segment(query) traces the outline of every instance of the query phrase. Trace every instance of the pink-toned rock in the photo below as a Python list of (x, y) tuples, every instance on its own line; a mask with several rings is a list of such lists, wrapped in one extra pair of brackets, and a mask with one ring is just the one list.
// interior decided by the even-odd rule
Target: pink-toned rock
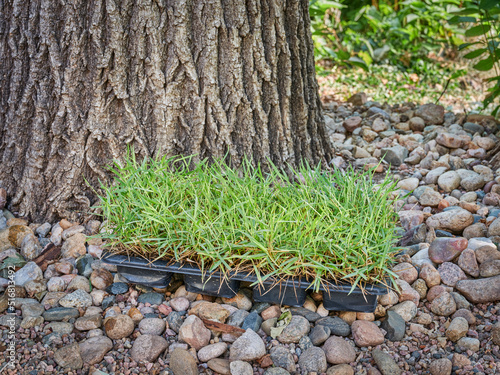
[(210, 331), (204, 325), (201, 319), (194, 315), (189, 315), (185, 320), (179, 330), (179, 340), (184, 342), (188, 344), (197, 350), (201, 349), (202, 347), (207, 346), (210, 340), (211, 335)]
[(66, 274), (71, 274), (73, 270), (73, 265), (70, 263), (66, 261), (62, 261), (55, 264), (55, 271), (56, 271), (61, 274), (68, 275)]
[(491, 192), (485, 195), (482, 201), (483, 204), (489, 206), (496, 206), (500, 205), (500, 194), (499, 194)]
[(483, 303), (499, 301), (500, 299), (500, 275), (494, 277), (472, 280), (462, 280), (456, 283), (456, 289), (471, 302), (476, 303)]
[(486, 151), (482, 148), (478, 148), (476, 149), (469, 149), (467, 152), (468, 156), (475, 158), (482, 159), (486, 157)]
[(475, 254), (475, 252), (471, 249), (465, 249), (460, 255), (457, 262), (459, 267), (468, 274), (473, 277), (479, 277), (479, 269)]
[(437, 298), (440, 295), (445, 292), (449, 292), (453, 291), (453, 288), (448, 287), (444, 285), (437, 285), (432, 287), (431, 287), (428, 292), (426, 297), (429, 302), (433, 302), (433, 300)]
[(361, 117), (357, 116), (353, 116), (351, 117), (346, 119), (343, 124), (344, 128), (349, 132), (352, 132), (361, 125), (362, 120)]
[(422, 211), (414, 210), (408, 210), (404, 211), (400, 211), (399, 214), (401, 224), (405, 230), (408, 230), (419, 225), (423, 223), (424, 219), (424, 214)]
[(464, 146), (464, 139), (463, 139), (459, 136), (449, 133), (440, 133), (436, 138), (436, 143), (437, 143), (448, 148), (460, 148)]
[(281, 314), (281, 311), (280, 306), (276, 305), (274, 305), (267, 308), (261, 312), (261, 316), (264, 321), (270, 319), (274, 318), (278, 318)]
[(417, 305), (418, 305), (420, 298), (420, 297), (419, 293), (410, 286), (406, 281), (399, 279), (396, 282), (396, 283), (400, 290), (399, 291), (399, 302), (410, 301), (414, 302), (416, 306)]
[(354, 362), (356, 357), (356, 353), (354, 347), (348, 342), (344, 338), (336, 336), (332, 336), (327, 339), (323, 347), (326, 355), (327, 361), (332, 364), (341, 364)]
[(439, 266), (438, 271), (440, 275), (441, 279), (444, 284), (449, 286), (454, 287), (459, 280), (463, 280), (467, 279), (467, 277), (460, 267), (453, 263), (449, 262), (444, 262)]
[(439, 237), (434, 240), (431, 244), (429, 248), (429, 256), (432, 261), (439, 264), (444, 262), (448, 262), (454, 259), (459, 256), (462, 251), (467, 248), (468, 241), (464, 238), (460, 237), (455, 238)]
[(415, 267), (411, 264), (406, 262), (403, 262), (396, 265), (392, 268), (392, 271), (396, 273), (399, 277), (401, 279), (405, 281), (410, 284), (412, 284), (418, 277), (418, 272)]
[(384, 341), (384, 336), (381, 331), (373, 322), (364, 320), (357, 320), (352, 323), (351, 328), (354, 340), (356, 344), (360, 347), (374, 346), (382, 344)]
[(448, 316), (453, 314), (456, 310), (456, 303), (451, 294), (447, 292), (442, 293), (436, 298), (432, 302), (430, 308), (433, 313), (437, 315), (444, 316)]
[(439, 273), (434, 266), (428, 263), (424, 263), (421, 268), (419, 276), (425, 281), (427, 286), (431, 288), (440, 284), (441, 282), (441, 278), (439, 274)]

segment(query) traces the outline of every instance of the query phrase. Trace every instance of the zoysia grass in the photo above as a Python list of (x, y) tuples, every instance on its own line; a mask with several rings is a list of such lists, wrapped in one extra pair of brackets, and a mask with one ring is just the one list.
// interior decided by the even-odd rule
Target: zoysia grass
[(394, 277), (389, 268), (395, 252), (397, 218), (391, 200), (396, 187), (388, 177), (376, 186), (373, 181), (373, 172), (329, 171), (304, 166), (287, 174), (270, 164), (269, 171), (264, 173), (260, 166), (254, 167), (246, 160), (238, 170), (230, 168), (222, 160), (202, 161), (193, 166), (189, 157), (165, 157), (138, 162), (131, 153), (124, 162), (115, 162), (111, 169), (115, 176), (114, 184), (102, 185), (101, 205), (108, 229), (103, 235), (113, 252), (137, 255), (151, 260), (164, 259), (182, 262), (195, 263), (205, 270), (233, 271), (254, 273), (260, 282), (268, 278), (306, 277), (316, 291), (322, 282), (346, 281), (362, 287), (366, 283), (383, 282)]

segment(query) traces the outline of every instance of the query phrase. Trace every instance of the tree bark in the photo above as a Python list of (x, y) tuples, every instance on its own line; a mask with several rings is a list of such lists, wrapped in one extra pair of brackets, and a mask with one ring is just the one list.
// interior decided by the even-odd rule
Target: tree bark
[(121, 159), (130, 145), (139, 158), (161, 155), (195, 154), (197, 159), (229, 156), (237, 168), (244, 154), (265, 165), (268, 158), (279, 166), (298, 165), (303, 159), (313, 164), (330, 160), (331, 154), (320, 109), (308, 12), (308, 0), (36, 0), (0, 0), (0, 186), (7, 190), (11, 209), (34, 220), (52, 220), (62, 217), (75, 220), (88, 215), (96, 201), (95, 188), (111, 177), (106, 168), (112, 158)]

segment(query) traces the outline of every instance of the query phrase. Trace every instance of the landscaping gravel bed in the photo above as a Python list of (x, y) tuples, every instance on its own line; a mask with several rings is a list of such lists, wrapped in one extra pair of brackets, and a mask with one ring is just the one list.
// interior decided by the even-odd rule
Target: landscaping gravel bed
[[(400, 290), (379, 297), (375, 313), (329, 312), (323, 306), (321, 293), (312, 293), (301, 308), (253, 302), (248, 284), (243, 283), (234, 298), (220, 298), (187, 292), (180, 277), (175, 277), (167, 288), (156, 289), (128, 283), (113, 266), (101, 262), (102, 241), (92, 235), (99, 233), (101, 222), (94, 220), (83, 223), (31, 223), (3, 209), (0, 213), (0, 262), (17, 264), (24, 259), (27, 263), (13, 274), (15, 288), (9, 287), (8, 268), (4, 267), (0, 281), (0, 352), (7, 352), (11, 344), (15, 346), (14, 368), (8, 367), (8, 356), (0, 357), (0, 372), (7, 374), (234, 374), (245, 375), (328, 374), (437, 374), (500, 374), (500, 170), (492, 170), (485, 159), (488, 151), (498, 143), (499, 126), (490, 116), (471, 115), (467, 118), (453, 114), (434, 104), (388, 106), (366, 101), (365, 95), (357, 94), (347, 103), (329, 103), (325, 111), (326, 127), (336, 154), (330, 166), (343, 169), (352, 164), (361, 169), (378, 166), (380, 173), (389, 171), (398, 182), (400, 196), (396, 202), (401, 224), (401, 251), (393, 270), (400, 278), (396, 282)], [(39, 262), (42, 249), (60, 246), (60, 257), (48, 262)], [(5, 198), (5, 191), (0, 190), (0, 198)]]

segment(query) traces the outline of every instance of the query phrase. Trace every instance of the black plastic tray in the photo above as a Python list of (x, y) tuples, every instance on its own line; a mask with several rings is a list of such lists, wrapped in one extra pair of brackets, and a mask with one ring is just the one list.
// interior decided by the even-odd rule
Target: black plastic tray
[[(165, 288), (169, 283), (174, 273), (183, 275), (187, 291), (208, 295), (231, 298), (235, 296), (238, 291), (240, 281), (244, 281), (254, 283), (259, 280), (252, 274), (229, 272), (226, 277), (218, 271), (211, 272), (203, 271), (197, 266), (185, 264), (168, 262), (163, 260), (151, 261), (138, 257), (133, 257), (104, 253), (102, 259), (106, 263), (116, 265), (118, 272), (130, 282), (157, 288)], [(326, 310), (341, 311), (370, 312), (376, 311), (377, 295), (382, 295), (388, 292), (387, 286), (370, 284), (364, 286), (364, 293), (358, 286), (350, 293), (352, 285), (345, 283), (325, 283), (320, 288), (323, 293), (323, 303)], [(277, 280), (268, 278), (262, 284), (258, 284), (253, 287), (253, 299), (258, 302), (267, 302), (299, 307), (304, 304), (307, 293), (311, 291), (310, 284), (307, 280), (298, 278), (290, 278), (282, 280)]]

